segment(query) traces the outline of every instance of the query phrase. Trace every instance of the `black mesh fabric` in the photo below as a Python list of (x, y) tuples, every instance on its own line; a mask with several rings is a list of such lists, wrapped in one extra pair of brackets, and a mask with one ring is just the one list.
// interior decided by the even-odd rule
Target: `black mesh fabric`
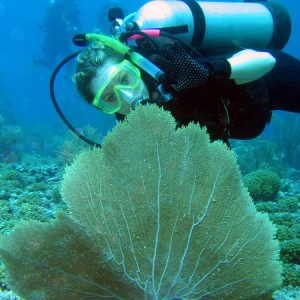
[(186, 51), (179, 43), (175, 43), (172, 48), (168, 47), (163, 47), (159, 49), (158, 54), (151, 55), (151, 60), (159, 67), (165, 72), (166, 78), (168, 82), (174, 90), (178, 92), (185, 89), (197, 87), (205, 83), (209, 79), (210, 73), (209, 68), (202, 64), (197, 63)]

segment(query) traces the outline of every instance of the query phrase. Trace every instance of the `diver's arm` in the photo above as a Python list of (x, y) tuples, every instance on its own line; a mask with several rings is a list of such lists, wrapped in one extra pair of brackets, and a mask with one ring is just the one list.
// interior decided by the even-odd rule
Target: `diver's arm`
[(180, 44), (175, 44), (172, 49), (165, 47), (161, 48), (158, 55), (152, 55), (152, 60), (166, 73), (166, 77), (171, 87), (178, 92), (185, 89), (197, 87), (211, 80), (223, 80), (230, 79), (234, 80), (236, 84), (242, 84), (256, 80), (260, 78), (271, 70), (275, 64), (276, 61), (272, 55), (266, 52), (260, 52), (248, 49), (240, 51), (228, 57), (209, 58), (193, 59)]

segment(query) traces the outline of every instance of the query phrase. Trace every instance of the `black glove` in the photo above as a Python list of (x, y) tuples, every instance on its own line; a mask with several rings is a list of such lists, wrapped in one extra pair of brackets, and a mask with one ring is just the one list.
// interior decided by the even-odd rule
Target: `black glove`
[(172, 48), (166, 47), (165, 46), (159, 49), (158, 54), (151, 55), (150, 59), (160, 68), (165, 72), (166, 80), (174, 90), (178, 92), (189, 88), (193, 88), (201, 85), (205, 83), (208, 79), (210, 75), (209, 68), (204, 65), (198, 63), (194, 60), (192, 58), (180, 44), (177, 41)]

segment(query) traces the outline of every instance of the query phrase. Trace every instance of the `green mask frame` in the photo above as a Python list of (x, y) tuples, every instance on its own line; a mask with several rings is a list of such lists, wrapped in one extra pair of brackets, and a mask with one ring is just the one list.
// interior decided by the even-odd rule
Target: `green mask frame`
[[(130, 105), (132, 102), (128, 101), (134, 98), (134, 93), (141, 82), (141, 77), (140, 70), (129, 62), (128, 60), (124, 60), (117, 65), (111, 66), (112, 70), (106, 77), (104, 82), (101, 86), (96, 94), (92, 103), (95, 107), (108, 114), (112, 114), (118, 112), (122, 105), (122, 100)], [(126, 83), (121, 82), (126, 78)], [(113, 81), (113, 85), (111, 85)]]

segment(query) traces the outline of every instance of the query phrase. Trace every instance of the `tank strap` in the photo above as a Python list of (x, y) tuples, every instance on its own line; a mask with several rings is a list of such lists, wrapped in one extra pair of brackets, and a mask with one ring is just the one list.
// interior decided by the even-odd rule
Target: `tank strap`
[(187, 33), (188, 31), (188, 26), (186, 25), (182, 25), (180, 26), (163, 27), (161, 27), (161, 31), (164, 32), (171, 34), (176, 34)]
[(203, 12), (200, 6), (197, 1), (193, 0), (180, 0), (183, 2), (188, 5), (192, 13), (194, 21), (194, 33), (191, 41), (191, 45), (194, 46), (201, 45), (204, 38), (205, 33), (206, 29), (205, 17)]
[(273, 35), (270, 42), (268, 46), (268, 48), (281, 50), (286, 44), (290, 37), (291, 32), (292, 28), (291, 20), (288, 12), (287, 9), (277, 3), (273, 3), (263, 2), (262, 4), (267, 7), (272, 16), (274, 25)]

